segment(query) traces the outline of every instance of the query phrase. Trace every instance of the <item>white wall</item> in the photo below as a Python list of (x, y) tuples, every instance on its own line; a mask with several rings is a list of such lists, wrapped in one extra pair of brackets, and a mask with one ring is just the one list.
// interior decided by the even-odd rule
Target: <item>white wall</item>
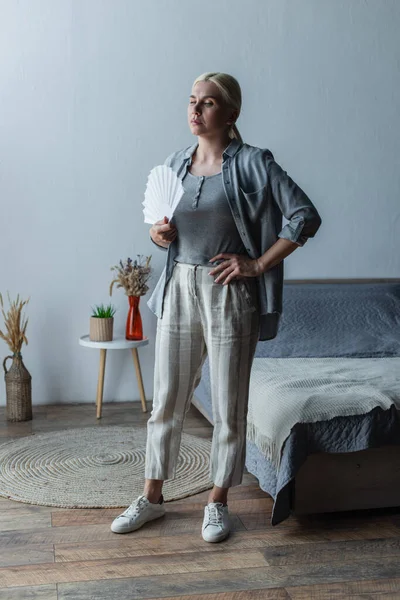
[[(243, 108), (237, 124), (245, 142), (273, 150), (276, 159), (309, 194), (324, 220), (316, 237), (285, 260), (285, 277), (398, 277), (400, 264), (399, 135), (400, 2), (393, 0), (206, 0), (199, 4), (176, 0), (141, 2), (131, 0), (0, 0), (0, 292), (32, 297), (27, 307), (29, 346), (23, 346), (23, 359), (32, 376), (34, 404), (95, 401), (98, 352), (78, 346), (78, 337), (87, 332), (91, 305), (109, 301), (110, 268), (121, 258), (152, 254), (152, 291), (167, 257), (151, 243), (142, 216), (142, 202), (148, 171), (172, 152), (196, 141), (187, 124), (186, 109), (193, 79), (203, 71), (218, 70), (234, 74), (243, 88)], [(107, 359), (104, 401), (140, 399), (130, 352), (110, 352)], [(152, 343), (139, 350), (147, 398), (152, 399), (156, 318), (145, 305), (150, 293), (140, 300), (145, 333)], [(123, 334), (128, 302), (121, 288), (110, 298), (117, 305), (115, 331)], [(6, 344), (0, 339), (0, 358), (9, 354)], [(4, 378), (0, 388), (0, 404), (5, 404)]]

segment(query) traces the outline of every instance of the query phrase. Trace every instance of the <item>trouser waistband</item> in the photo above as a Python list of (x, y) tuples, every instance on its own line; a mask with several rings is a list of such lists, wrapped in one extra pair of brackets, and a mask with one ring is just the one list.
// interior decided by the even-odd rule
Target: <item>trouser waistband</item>
[(216, 267), (221, 261), (219, 261), (209, 265), (198, 264), (186, 263), (174, 261), (175, 266), (178, 266), (182, 268), (185, 268), (193, 270), (200, 269), (206, 270), (210, 270)]

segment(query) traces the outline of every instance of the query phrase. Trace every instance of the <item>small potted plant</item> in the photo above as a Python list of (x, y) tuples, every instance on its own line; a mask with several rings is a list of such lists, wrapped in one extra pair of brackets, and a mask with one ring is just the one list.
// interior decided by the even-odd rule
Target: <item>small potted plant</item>
[(113, 337), (114, 313), (115, 315), (116, 310), (114, 306), (110, 304), (108, 306), (100, 305), (96, 305), (94, 310), (92, 306), (93, 313), (90, 319), (90, 332), (89, 337), (91, 341), (112, 341)]
[(125, 295), (128, 296), (129, 306), (125, 330), (125, 338), (128, 340), (143, 340), (143, 329), (139, 306), (140, 298), (148, 291), (149, 287), (146, 282), (150, 276), (151, 270), (150, 264), (151, 256), (147, 257), (144, 264), (142, 255), (137, 255), (140, 259), (133, 261), (129, 257), (125, 263), (120, 260), (119, 265), (110, 268), (116, 271), (117, 277), (110, 283), (110, 296), (111, 296), (114, 283), (116, 283), (118, 288), (124, 287)]

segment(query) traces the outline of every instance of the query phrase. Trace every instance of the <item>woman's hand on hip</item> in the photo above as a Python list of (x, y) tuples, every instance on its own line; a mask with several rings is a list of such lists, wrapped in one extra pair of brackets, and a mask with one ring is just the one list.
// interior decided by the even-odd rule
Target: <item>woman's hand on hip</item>
[(219, 274), (214, 281), (219, 284), (223, 279), (223, 286), (232, 280), (247, 277), (254, 277), (263, 273), (262, 269), (258, 259), (252, 259), (245, 255), (226, 253), (221, 253), (210, 259), (210, 262), (214, 262), (221, 259), (226, 259), (209, 272), (209, 275)]

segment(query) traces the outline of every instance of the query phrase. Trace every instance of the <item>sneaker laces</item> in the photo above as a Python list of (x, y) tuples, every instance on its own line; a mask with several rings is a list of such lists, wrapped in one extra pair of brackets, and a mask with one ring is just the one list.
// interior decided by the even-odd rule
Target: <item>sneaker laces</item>
[(134, 516), (138, 514), (145, 508), (147, 499), (145, 496), (141, 496), (133, 502), (122, 514), (121, 516), (124, 516), (129, 517)]
[(223, 508), (221, 503), (211, 503), (207, 505), (208, 511), (208, 524), (213, 525), (218, 525), (222, 524), (222, 515), (223, 511), (222, 508)]

